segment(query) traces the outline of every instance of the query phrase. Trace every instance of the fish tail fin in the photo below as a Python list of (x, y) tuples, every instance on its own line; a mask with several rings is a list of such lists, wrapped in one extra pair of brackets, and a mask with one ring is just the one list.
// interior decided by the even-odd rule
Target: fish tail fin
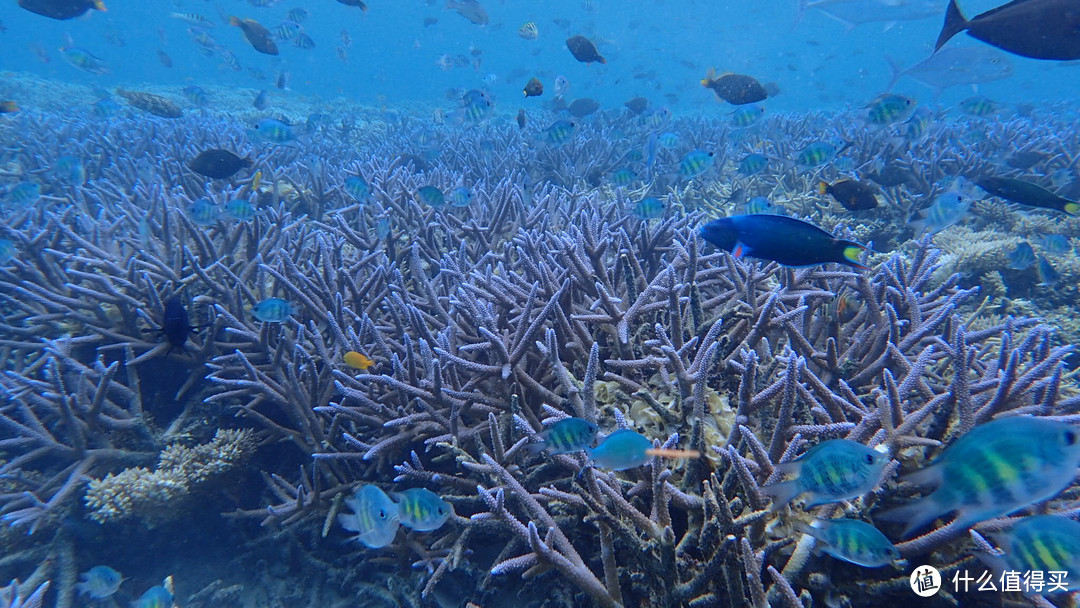
[[(815, 517), (811, 522), (797, 521), (792, 522), (792, 527), (797, 531), (803, 534), (813, 537), (821, 544), (827, 544), (821, 538), (825, 529), (829, 526), (828, 522)], [(819, 552), (820, 546), (815, 546), (815, 553)]]
[(716, 71), (714, 67), (709, 67), (706, 74), (705, 78), (701, 79), (700, 84), (705, 87), (708, 87), (710, 82), (715, 79), (716, 75)]
[(955, 0), (949, 0), (944, 23), (941, 31), (935, 45), (935, 52), (941, 48), (946, 42), (958, 33), (969, 28), (969, 21), (963, 16)]
[(239, 26), (241, 22), (240, 21), (236, 16), (230, 16), (229, 15), (228, 20), (229, 25), (234, 26)]
[(1066, 202), (1063, 209), (1067, 214), (1076, 215), (1080, 214), (1080, 203), (1074, 202)]
[(94, 0), (93, 4), (93, 8), (99, 11), (106, 12), (108, 10), (103, 0)]
[(547, 442), (543, 441), (539, 441), (526, 444), (522, 447), (528, 455), (533, 457), (542, 455), (547, 447)]
[(871, 270), (871, 268), (861, 263), (860, 258), (863, 252), (873, 251), (866, 246), (854, 241), (842, 240), (838, 240), (837, 245), (843, 258), (841, 263), (866, 271)]
[(889, 65), (890, 73), (890, 80), (885, 90), (890, 92), (897, 82), (903, 75), (903, 70), (902, 68), (893, 57), (886, 53), (885, 58)]
[(602, 64), (606, 64), (607, 63), (606, 58), (602, 57), (599, 57), (598, 62)]
[(801, 487), (797, 480), (791, 480), (777, 483), (762, 487), (761, 491), (772, 500), (772, 505), (770, 509), (774, 511), (778, 510), (789, 503), (802, 493)]
[(355, 514), (344, 514), (340, 513), (337, 515), (338, 523), (346, 530), (352, 532), (359, 532), (361, 528), (358, 522)]
[(936, 502), (929, 498), (923, 498), (909, 504), (886, 510), (875, 515), (876, 520), (899, 523), (907, 523), (900, 536), (905, 539), (911, 533), (923, 527), (944, 514), (935, 508)]
[(824, 195), (827, 191), (829, 184), (824, 181), (820, 181), (817, 186), (816, 190), (819, 195)]
[(928, 219), (921, 218), (909, 223), (910, 226), (913, 230), (916, 239), (921, 238), (929, 229)]

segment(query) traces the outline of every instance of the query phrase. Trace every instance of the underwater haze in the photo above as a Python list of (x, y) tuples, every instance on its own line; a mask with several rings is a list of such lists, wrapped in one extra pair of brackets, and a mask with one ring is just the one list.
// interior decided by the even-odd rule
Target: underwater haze
[(1080, 11), (1072, 0), (765, 0), (758, 2), (423, 0), (8, 0), (0, 6), (0, 576), (0, 608), (502, 608), (1016, 606), (1066, 608), (1080, 589), (1080, 354), (1080, 112)]

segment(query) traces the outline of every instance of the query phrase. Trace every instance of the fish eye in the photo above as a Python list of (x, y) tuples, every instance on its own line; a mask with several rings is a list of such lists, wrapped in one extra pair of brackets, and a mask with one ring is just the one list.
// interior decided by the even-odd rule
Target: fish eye
[(437, 508), (437, 513), (438, 515), (442, 515), (445, 514), (445, 509), (441, 506)]
[(387, 515), (385, 510), (384, 509), (380, 509), (378, 515), (379, 519), (386, 519)]
[(872, 454), (866, 454), (864, 457), (865, 462), (868, 464), (873, 464), (875, 460), (875, 456)]
[(1071, 430), (1065, 431), (1064, 436), (1065, 441), (1067, 445), (1074, 445), (1076, 442), (1076, 434)]

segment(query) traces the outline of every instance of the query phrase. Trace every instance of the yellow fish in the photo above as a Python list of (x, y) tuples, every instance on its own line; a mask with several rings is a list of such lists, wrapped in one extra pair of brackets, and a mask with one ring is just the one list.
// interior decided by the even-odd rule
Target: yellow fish
[(366, 370), (375, 364), (375, 362), (364, 354), (354, 351), (349, 351), (344, 354), (343, 357), (344, 362), (349, 366), (355, 369)]

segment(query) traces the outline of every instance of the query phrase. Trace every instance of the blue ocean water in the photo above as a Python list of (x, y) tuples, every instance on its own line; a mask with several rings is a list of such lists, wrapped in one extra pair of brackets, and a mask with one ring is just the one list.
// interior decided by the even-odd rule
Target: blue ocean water
[[(447, 89), (487, 87), (507, 109), (520, 101), (522, 86), (534, 74), (549, 85), (561, 73), (571, 82), (572, 97), (591, 97), (612, 108), (637, 95), (663, 100), (676, 111), (712, 116), (728, 109), (698, 84), (707, 68), (754, 75), (762, 82), (775, 82), (783, 93), (767, 105), (776, 110), (820, 110), (862, 106), (890, 83), (887, 55), (906, 67), (928, 57), (941, 24), (941, 17), (891, 23), (871, 22), (853, 29), (812, 7), (801, 13), (795, 0), (765, 0), (761, 2), (653, 1), (627, 5), (610, 0), (483, 3), (491, 23), (479, 27), (438, 2), (412, 1), (374, 3), (369, 13), (333, 2), (312, 5), (284, 2), (261, 8), (242, 1), (202, 2), (143, 2), (112, 0), (108, 11), (69, 21), (50, 21), (6, 3), (0, 17), (6, 28), (0, 69), (34, 74), (80, 84), (109, 86), (142, 82), (174, 86), (194, 84), (262, 89), (271, 86), (278, 71), (289, 71), (294, 94), (323, 98), (342, 96), (369, 104), (422, 103), (440, 105)], [(980, 93), (1005, 102), (1069, 101), (1080, 95), (1080, 81), (1073, 67), (1012, 56), (1017, 72), (1009, 79), (980, 85)], [(286, 20), (287, 11), (300, 5), (312, 15), (302, 25), (317, 45), (305, 50), (283, 43), (280, 57), (261, 56), (245, 42), (239, 30), (221, 22), (226, 15), (257, 19), (271, 29)], [(189, 23), (169, 17), (172, 12), (202, 14), (216, 26), (207, 29), (219, 45), (233, 52), (244, 69), (236, 74), (216, 56), (202, 56), (188, 34)], [(56, 53), (68, 37), (109, 64), (110, 74), (95, 78), (64, 63)], [(600, 50), (612, 59), (607, 65), (579, 64), (569, 56), (563, 40), (577, 32), (600, 40)], [(934, 91), (907, 80), (896, 90), (930, 102)], [(442, 56), (467, 56), (467, 65), (443, 71), (436, 64)], [(540, 36), (535, 41), (520, 39), (516, 30), (529, 20), (537, 24)], [(970, 87), (954, 87), (939, 100), (947, 105), (972, 94)], [(994, 6), (985, 0), (963, 4), (967, 15), (975, 15)], [(337, 53), (343, 30), (352, 40), (345, 63)], [(173, 68), (165, 68), (157, 57), (161, 49), (173, 59)], [(962, 34), (950, 46), (980, 44)], [(51, 59), (44, 64), (36, 49)]]
[[(115, 0), (70, 21), (50, 19), (19, 7), (83, 0), (20, 0), (0, 4), (0, 580), (0, 608), (208, 608), (289, 607), (532, 608), (897, 606), (914, 601), (918, 569), (933, 564), (946, 577), (933, 605), (1065, 605), (1080, 586), (1077, 510), (1080, 239), (1080, 65), (1017, 56), (960, 33), (933, 55), (946, 10), (945, 0), (763, 0), (759, 2), (557, 0), (352, 0)], [(1076, 572), (1064, 588), (981, 592), (958, 588), (949, 575)], [(753, 105), (725, 102), (701, 81), (727, 73), (752, 77), (766, 99)], [(260, 54), (231, 17), (267, 27), (280, 54)], [(576, 34), (591, 40), (605, 63), (577, 61), (567, 46)], [(971, 0), (961, 10), (972, 18), (998, 3)], [(920, 8), (921, 18), (891, 20), (880, 13)], [(531, 77), (543, 83), (543, 95), (523, 95)], [(1059, 10), (1063, 0), (1025, 0)]]

